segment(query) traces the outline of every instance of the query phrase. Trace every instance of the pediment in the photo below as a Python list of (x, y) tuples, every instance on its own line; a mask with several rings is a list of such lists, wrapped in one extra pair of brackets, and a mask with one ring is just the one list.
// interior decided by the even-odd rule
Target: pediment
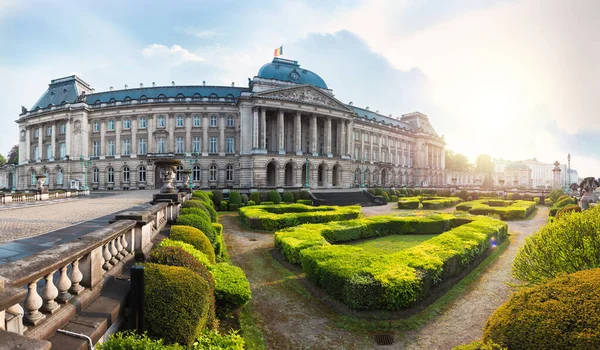
[(290, 87), (265, 91), (256, 94), (254, 95), (263, 98), (269, 98), (293, 102), (297, 102), (323, 106), (323, 107), (332, 108), (349, 112), (353, 112), (347, 106), (335, 98), (320, 91), (316, 88), (310, 85), (303, 85), (298, 87)]

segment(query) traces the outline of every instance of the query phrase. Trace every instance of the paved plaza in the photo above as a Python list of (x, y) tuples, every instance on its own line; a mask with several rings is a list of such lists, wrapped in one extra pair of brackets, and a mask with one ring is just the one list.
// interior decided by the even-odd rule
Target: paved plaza
[(95, 192), (90, 196), (49, 201), (44, 203), (28, 204), (16, 203), (0, 207), (0, 264), (22, 258), (26, 256), (48, 248), (56, 244), (69, 241), (105, 225), (114, 217), (115, 213), (129, 209), (142, 208), (149, 205), (153, 194), (159, 190), (141, 190), (143, 191), (109, 192)]

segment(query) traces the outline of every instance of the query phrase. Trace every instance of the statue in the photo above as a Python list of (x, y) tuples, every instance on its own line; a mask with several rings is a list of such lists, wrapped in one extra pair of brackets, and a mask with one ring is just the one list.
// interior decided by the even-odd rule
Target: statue
[(27, 108), (23, 106), (21, 106), (22, 114), (24, 114), (28, 112)]
[(582, 191), (582, 195), (580, 201), (580, 205), (583, 210), (589, 209), (590, 203), (598, 203), (598, 196), (593, 192), (596, 188), (600, 187), (600, 182), (593, 177), (588, 177), (583, 180), (579, 186)]

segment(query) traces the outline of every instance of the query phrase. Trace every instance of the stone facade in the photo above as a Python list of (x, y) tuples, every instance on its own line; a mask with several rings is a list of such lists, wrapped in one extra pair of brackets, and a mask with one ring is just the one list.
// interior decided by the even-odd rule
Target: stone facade
[[(302, 79), (306, 71), (293, 61), (276, 58), (264, 66), (248, 87), (200, 86), (173, 86), (129, 88), (96, 93), (89, 85), (76, 76), (52, 80), (46, 92), (31, 110), (24, 109), (18, 120), (20, 137), (19, 150), (18, 189), (34, 189), (34, 174), (48, 174), (49, 189), (67, 187), (70, 180), (86, 181), (92, 189), (130, 189), (159, 187), (161, 176), (152, 164), (155, 158), (174, 157), (182, 160), (182, 168), (191, 170), (194, 187), (206, 188), (302, 187), (307, 181), (311, 188), (350, 188), (361, 184), (384, 186), (429, 186), (445, 184), (444, 168), (445, 140), (435, 132), (426, 115), (416, 112), (397, 117), (387, 116), (338, 101), (320, 79), (318, 84)], [(262, 74), (267, 66), (274, 73), (291, 72), (282, 78), (273, 79)]]

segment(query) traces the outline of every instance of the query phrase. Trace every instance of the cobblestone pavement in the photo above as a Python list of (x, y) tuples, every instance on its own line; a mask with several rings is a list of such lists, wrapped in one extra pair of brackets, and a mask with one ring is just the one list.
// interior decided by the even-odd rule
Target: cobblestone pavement
[(139, 191), (132, 191), (100, 193), (95, 193), (91, 196), (71, 199), (55, 200), (38, 205), (15, 205), (9, 208), (4, 206), (0, 213), (0, 243), (39, 235), (100, 217), (144, 203), (149, 202), (152, 198), (152, 194), (159, 192), (155, 190), (141, 190)]

